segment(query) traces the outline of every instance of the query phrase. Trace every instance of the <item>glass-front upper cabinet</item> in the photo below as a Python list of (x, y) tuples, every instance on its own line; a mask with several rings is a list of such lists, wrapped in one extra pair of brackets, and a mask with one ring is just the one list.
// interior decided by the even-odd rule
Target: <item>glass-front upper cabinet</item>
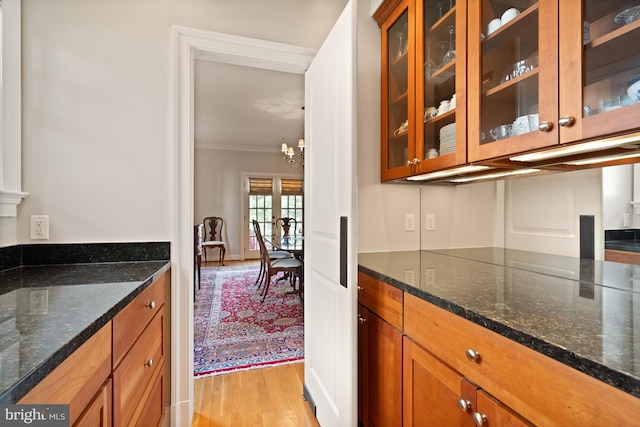
[(501, 157), (554, 145), (559, 143), (558, 128), (558, 37), (559, 33), (558, 2), (549, 0), (480, 0), (469, 3), (468, 90), (469, 125), (468, 158), (470, 162)]
[(413, 4), (405, 0), (398, 4), (381, 25), (382, 35), (382, 82), (383, 86), (382, 95), (383, 110), (382, 125), (382, 160), (382, 180), (396, 179), (408, 176), (414, 172), (417, 156), (415, 149), (415, 125), (413, 117), (415, 106), (414, 73), (415, 65), (414, 45), (415, 41), (414, 34)]
[(569, 142), (640, 129), (640, 3), (636, 0), (574, 0), (559, 2), (560, 14), (560, 134), (561, 142)]
[(466, 163), (466, 99), (467, 29), (467, 0), (449, 0), (435, 1), (429, 0), (417, 2), (416, 9), (417, 22), (416, 29), (416, 98), (416, 137), (417, 153), (421, 154), (417, 172), (424, 173)]

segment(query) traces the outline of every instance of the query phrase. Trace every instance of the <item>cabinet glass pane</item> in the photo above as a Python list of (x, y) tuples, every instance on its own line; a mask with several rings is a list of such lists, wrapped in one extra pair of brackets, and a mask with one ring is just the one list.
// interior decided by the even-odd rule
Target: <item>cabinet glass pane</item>
[(425, 160), (448, 154), (454, 154), (456, 150), (456, 130), (455, 126), (456, 114), (455, 80), (456, 60), (456, 13), (455, 0), (447, 0), (436, 2), (426, 2), (424, 10), (425, 33), (424, 54), (425, 61), (424, 66), (424, 154)]
[(610, 111), (640, 102), (640, 6), (637, 1), (607, 1), (585, 0), (583, 4), (584, 15), (583, 30), (584, 62), (583, 117)]
[(408, 158), (409, 135), (408, 128), (408, 22), (408, 13), (406, 10), (388, 30), (388, 127), (389, 131), (388, 140), (388, 168), (390, 169), (406, 165)]
[(481, 62), (481, 144), (494, 143), (507, 138), (523, 135), (538, 129), (539, 113), (538, 107), (540, 94), (538, 70), (539, 28), (538, 1), (487, 1), (482, 3), (482, 22), (483, 34)]

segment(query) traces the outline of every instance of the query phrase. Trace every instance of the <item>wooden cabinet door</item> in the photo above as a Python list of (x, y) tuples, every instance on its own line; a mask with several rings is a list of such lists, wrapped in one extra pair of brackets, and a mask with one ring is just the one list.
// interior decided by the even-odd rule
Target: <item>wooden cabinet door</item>
[(467, 44), (467, 0), (436, 2), (418, 1), (416, 7), (416, 110), (416, 155), (420, 161), (417, 166), (417, 173), (427, 173), (466, 163), (467, 112), (466, 108)]
[(360, 420), (364, 426), (391, 427), (402, 425), (402, 333), (360, 305), (359, 310), (360, 327), (359, 332), (359, 412)]
[(625, 13), (637, 3), (626, 0), (603, 1), (593, 0), (564, 0), (559, 2), (560, 12), (560, 77), (561, 81), (560, 100), (560, 117), (570, 119), (561, 129), (561, 143), (636, 130), (640, 127), (637, 119), (640, 115), (640, 100), (638, 90), (629, 89), (629, 84), (640, 76), (640, 21), (625, 23)]
[(469, 127), (468, 136), (468, 162), (504, 157), (558, 144), (558, 92), (559, 88), (558, 53), (558, 1), (543, 0), (520, 3), (517, 9), (510, 11), (512, 5), (500, 0), (482, 0), (469, 3), (468, 72)]
[(534, 425), (525, 420), (510, 409), (481, 389), (477, 391), (477, 411), (483, 420), (486, 420), (486, 425), (490, 426), (511, 427), (530, 427)]
[(381, 177), (383, 181), (405, 177), (413, 173), (415, 168), (412, 163), (414, 159), (418, 160), (417, 154), (415, 150), (415, 61), (415, 5), (413, 0), (401, 0), (381, 24), (381, 30), (382, 40), (381, 45), (382, 99), (381, 120), (382, 124), (381, 147)]
[(458, 426), (473, 427), (474, 423), (470, 413), (461, 410), (457, 402), (462, 398), (470, 401), (473, 408), (474, 393), (468, 393), (464, 396), (461, 395), (461, 383), (463, 379), (461, 375), (443, 363), (417, 344), (405, 337), (403, 343), (403, 357), (404, 423), (404, 427), (417, 426), (423, 427)]
[(105, 384), (74, 425), (74, 427), (112, 427), (112, 382), (110, 378)]

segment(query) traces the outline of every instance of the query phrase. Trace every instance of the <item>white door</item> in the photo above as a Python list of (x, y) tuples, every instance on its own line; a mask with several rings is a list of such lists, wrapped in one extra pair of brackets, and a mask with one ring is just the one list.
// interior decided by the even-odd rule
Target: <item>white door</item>
[[(357, 422), (357, 329), (356, 324), (357, 302), (356, 287), (357, 273), (355, 217), (356, 213), (355, 112), (355, 39), (356, 1), (351, 0), (348, 4), (311, 64), (305, 75), (305, 138), (306, 142), (305, 179), (305, 392), (315, 402), (317, 419), (322, 426), (355, 426)], [(348, 244), (341, 246), (341, 218), (347, 219), (342, 235)]]

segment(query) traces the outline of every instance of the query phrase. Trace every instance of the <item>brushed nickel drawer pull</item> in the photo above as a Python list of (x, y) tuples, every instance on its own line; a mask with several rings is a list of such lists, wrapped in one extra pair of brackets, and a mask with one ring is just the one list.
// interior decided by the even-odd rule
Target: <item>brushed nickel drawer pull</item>
[(144, 362), (144, 366), (148, 367), (152, 367), (153, 365), (153, 359), (150, 359)]
[(469, 401), (462, 398), (458, 400), (458, 405), (460, 409), (464, 412), (467, 412), (471, 410), (472, 408), (472, 403)]
[(541, 122), (538, 127), (538, 130), (541, 131), (546, 132), (550, 132), (553, 128), (553, 124), (550, 122), (544, 121), (546, 122)]
[(561, 126), (567, 127), (571, 127), (575, 122), (575, 118), (571, 116), (564, 116), (559, 119), (558, 124)]
[(152, 302), (148, 302), (145, 306), (147, 308), (152, 310), (155, 309), (156, 303), (155, 305), (155, 301), (150, 301)]
[(364, 291), (364, 288), (362, 286), (359, 286), (357, 287), (358, 291), (362, 291), (360, 292)]
[(467, 349), (466, 352), (466, 357), (469, 361), (476, 362), (480, 362), (480, 353), (475, 351), (471, 349)]
[(474, 421), (477, 426), (482, 426), (487, 422), (487, 418), (485, 414), (482, 414), (478, 412), (474, 412), (472, 415)]
[(358, 316), (358, 318), (360, 325), (364, 325), (364, 324), (366, 321), (366, 319), (360, 316)]

